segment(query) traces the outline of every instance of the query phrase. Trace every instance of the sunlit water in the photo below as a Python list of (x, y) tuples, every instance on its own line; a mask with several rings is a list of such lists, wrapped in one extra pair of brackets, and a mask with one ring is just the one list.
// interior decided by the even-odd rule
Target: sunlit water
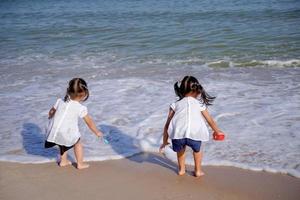
[[(287, 173), (300, 177), (300, 101), (300, 32), (299, 28), (300, 10), (298, 1), (208, 1), (115, 1), (92, 1), (88, 3), (80, 1), (35, 1), (0, 1), (0, 91), (1, 105), (0, 128), (0, 160), (34, 163), (55, 161), (57, 153), (56, 149), (43, 149), (44, 133), (48, 111), (58, 97), (63, 97), (69, 78), (80, 76), (87, 80), (91, 93), (90, 99), (83, 104), (88, 106), (89, 112), (109, 140), (109, 144), (104, 144), (91, 134), (84, 124), (80, 124), (86, 160), (99, 160), (116, 159), (129, 156), (142, 151), (156, 152), (161, 142), (162, 131), (170, 103), (177, 101), (172, 87), (173, 83), (187, 74), (195, 75), (210, 94), (218, 96), (214, 104), (209, 110), (227, 136), (224, 142), (209, 141), (203, 146), (204, 154), (203, 164), (236, 166), (248, 169)], [(175, 155), (169, 147), (164, 151), (167, 157), (174, 160)], [(189, 151), (188, 163), (193, 164), (192, 157)]]

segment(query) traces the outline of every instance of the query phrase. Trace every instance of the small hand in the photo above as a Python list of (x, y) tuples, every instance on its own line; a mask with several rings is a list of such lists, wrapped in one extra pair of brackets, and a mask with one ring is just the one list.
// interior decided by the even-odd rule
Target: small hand
[(164, 148), (166, 148), (164, 147), (170, 144), (168, 141), (167, 143), (163, 143), (160, 147), (159, 149), (159, 153), (162, 153)]
[(99, 132), (96, 132), (97, 137), (100, 137), (98, 138), (103, 137), (103, 133), (101, 131), (97, 131)]
[(56, 109), (52, 108), (51, 108), (48, 114), (48, 119), (51, 119), (54, 115), (56, 111)]
[(49, 113), (48, 118), (49, 119), (53, 118), (54, 114), (55, 113)]
[(221, 131), (217, 131), (219, 132), (213, 132), (217, 135), (226, 135)]
[(103, 142), (106, 144), (109, 144), (109, 141), (105, 138), (103, 133), (100, 131), (96, 133), (97, 137)]

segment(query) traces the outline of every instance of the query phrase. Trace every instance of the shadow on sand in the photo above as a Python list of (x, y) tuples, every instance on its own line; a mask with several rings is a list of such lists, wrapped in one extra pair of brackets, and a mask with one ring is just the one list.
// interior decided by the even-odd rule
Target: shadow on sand
[(45, 139), (45, 135), (41, 128), (37, 125), (33, 123), (24, 123), (22, 129), (21, 134), (23, 141), (23, 146), (27, 154), (45, 157), (51, 159), (56, 158), (57, 154), (58, 154), (58, 150), (54, 148), (46, 149), (44, 147)]
[[(171, 170), (176, 173), (177, 169), (177, 165), (171, 161), (164, 157), (158, 154), (152, 153), (145, 153), (138, 156), (131, 156), (127, 157), (128, 152), (140, 152), (138, 143), (136, 139), (124, 133), (114, 126), (108, 125), (100, 125), (99, 127), (105, 134), (106, 139), (109, 141), (109, 144), (116, 153), (120, 155), (125, 155), (130, 161), (138, 163), (142, 163), (146, 162), (158, 165), (166, 168)], [(59, 152), (57, 148), (53, 148), (45, 149), (44, 146), (45, 139), (45, 135), (41, 128), (37, 125), (33, 123), (24, 123), (22, 128), (21, 135), (23, 139), (23, 146), (27, 154), (45, 157), (51, 159), (57, 159)], [(72, 161), (74, 160), (71, 157), (68, 158)]]
[[(120, 155), (126, 155), (126, 151), (135, 152), (140, 152), (139, 148), (140, 148), (139, 144), (136, 139), (126, 134), (125, 134), (120, 130), (117, 127), (109, 125), (103, 125), (103, 124), (99, 126), (100, 130), (102, 130), (105, 136), (105, 137), (109, 142), (114, 151)], [(177, 165), (168, 159), (158, 154), (152, 153), (144, 153), (138, 156), (130, 156), (125, 158), (128, 159), (133, 162), (139, 163), (143, 163), (145, 162), (155, 164), (166, 168), (173, 171), (173, 172), (177, 173)]]

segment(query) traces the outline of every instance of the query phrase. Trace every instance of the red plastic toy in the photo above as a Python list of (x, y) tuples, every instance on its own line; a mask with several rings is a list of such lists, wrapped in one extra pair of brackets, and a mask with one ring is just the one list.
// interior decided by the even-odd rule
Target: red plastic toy
[(225, 138), (225, 134), (220, 132), (218, 133), (214, 132), (213, 134), (213, 138), (214, 140), (223, 141)]

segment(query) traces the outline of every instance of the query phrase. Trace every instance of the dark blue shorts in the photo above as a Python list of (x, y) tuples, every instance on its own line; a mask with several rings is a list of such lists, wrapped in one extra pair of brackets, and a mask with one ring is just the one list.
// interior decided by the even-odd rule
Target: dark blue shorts
[(199, 152), (200, 150), (201, 145), (201, 141), (198, 141), (187, 138), (182, 138), (184, 139), (172, 139), (172, 145), (173, 151), (178, 152), (179, 152), (184, 148), (186, 147), (184, 146), (188, 146), (195, 152)]

